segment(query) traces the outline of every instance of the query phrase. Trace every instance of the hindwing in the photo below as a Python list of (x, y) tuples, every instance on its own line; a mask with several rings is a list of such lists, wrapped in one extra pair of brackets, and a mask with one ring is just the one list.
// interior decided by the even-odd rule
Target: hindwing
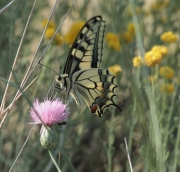
[(115, 84), (115, 78), (114, 76), (110, 74), (108, 70), (99, 68), (100, 69), (98, 69), (81, 70), (73, 74), (72, 80), (73, 86), (71, 94), (72, 94), (76, 101), (78, 105), (81, 105), (81, 99), (79, 99), (79, 94), (83, 97), (86, 102), (92, 113), (96, 114), (101, 117), (105, 110), (110, 106), (114, 106), (118, 108), (120, 110), (118, 106), (116, 104), (113, 99), (116, 95), (115, 94), (115, 88), (117, 87)]

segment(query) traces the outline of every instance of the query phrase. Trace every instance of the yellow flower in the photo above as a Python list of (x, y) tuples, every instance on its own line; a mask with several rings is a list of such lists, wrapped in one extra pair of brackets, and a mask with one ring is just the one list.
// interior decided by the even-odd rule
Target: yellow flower
[(66, 43), (72, 45), (79, 32), (85, 23), (84, 21), (76, 21), (78, 22), (74, 22), (71, 27), (69, 31), (64, 37)]
[(108, 68), (108, 69), (114, 76), (118, 76), (116, 75), (122, 71), (122, 68), (117, 64), (115, 65), (114, 65)]
[(162, 59), (162, 54), (159, 52), (155, 52), (151, 50), (152, 51), (149, 51), (145, 53), (145, 57), (144, 57), (146, 65), (149, 66), (154, 66), (161, 63)]
[(133, 66), (136, 67), (140, 67), (142, 63), (142, 60), (140, 56), (137, 56), (133, 58)]
[(168, 54), (168, 50), (166, 46), (153, 46), (153, 48), (151, 50), (155, 52), (159, 52), (163, 55), (161, 56), (164, 56)]
[(150, 51), (145, 54), (145, 61), (146, 65), (151, 66), (155, 66), (156, 64), (160, 64), (162, 60), (163, 56), (167, 55), (168, 54), (168, 50), (166, 46), (156, 46), (158, 45), (154, 46), (153, 47)]
[[(125, 14), (130, 17), (132, 17), (132, 11), (130, 5), (127, 5), (125, 9)], [(135, 11), (138, 16), (141, 12), (143, 10), (137, 6), (135, 6)]]
[(151, 75), (146, 78), (143, 78), (143, 82), (149, 82), (153, 83), (153, 82), (157, 81), (158, 78), (157, 75)]
[(161, 88), (161, 91), (166, 92), (168, 94), (169, 94), (173, 93), (174, 89), (174, 86), (172, 84), (168, 83), (169, 84), (163, 84)]
[(62, 35), (61, 37), (59, 33), (57, 33), (55, 37), (55, 43), (58, 45), (62, 45), (63, 41)]
[[(55, 28), (56, 27), (54, 22), (50, 20), (49, 25), (48, 23), (48, 28)], [(46, 19), (42, 21), (42, 26), (44, 29), (48, 21), (47, 19)]]
[(148, 79), (150, 82), (155, 82), (157, 79), (157, 75), (153, 75), (155, 76), (149, 76)]
[(111, 32), (107, 33), (105, 38), (107, 42), (108, 46), (114, 50), (119, 51), (120, 49), (120, 43), (119, 39), (117, 35)]
[(134, 37), (130, 32), (127, 31), (123, 33), (123, 40), (127, 43), (131, 43), (132, 42)]
[(140, 14), (141, 13), (141, 9), (137, 6), (135, 8), (136, 14)]
[(151, 11), (148, 9), (143, 9), (143, 13), (146, 17), (147, 16), (151, 14)]
[(180, 77), (177, 78), (177, 82), (180, 86)]
[(53, 36), (55, 32), (55, 29), (53, 28), (47, 28), (47, 29), (45, 33), (45, 38), (47, 39), (51, 39)]
[(167, 23), (168, 21), (167, 15), (166, 17), (165, 15), (161, 17), (160, 20), (162, 23), (163, 24)]
[(166, 6), (169, 5), (169, 0), (163, 0), (162, 4), (164, 5), (162, 6)]
[(162, 5), (160, 2), (154, 2), (151, 6), (152, 10), (155, 11), (159, 11), (161, 9)]
[(160, 36), (162, 37), (160, 37), (162, 41), (166, 43), (170, 43), (177, 42), (178, 38), (179, 37), (172, 32), (170, 31), (166, 32), (165, 32)]
[(159, 73), (161, 77), (162, 76), (168, 79), (171, 79), (174, 75), (174, 70), (171, 68), (167, 66), (164, 66), (160, 67)]
[(154, 2), (151, 6), (152, 10), (155, 11), (159, 12), (161, 9), (161, 8), (165, 8), (169, 3), (169, 0), (163, 0), (159, 2)]
[(133, 23), (129, 23), (128, 26), (128, 30), (127, 28), (128, 32), (129, 33), (133, 36), (135, 35), (135, 28)]

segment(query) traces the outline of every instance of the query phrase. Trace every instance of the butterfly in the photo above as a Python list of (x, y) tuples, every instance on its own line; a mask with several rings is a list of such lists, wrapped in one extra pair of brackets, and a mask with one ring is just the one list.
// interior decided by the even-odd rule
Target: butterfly
[(110, 106), (114, 106), (118, 109), (121, 110), (114, 101), (113, 98), (116, 96), (114, 91), (117, 86), (115, 84), (115, 77), (106, 69), (100, 67), (102, 60), (103, 41), (104, 37), (105, 29), (105, 21), (103, 21), (101, 16), (95, 16), (87, 21), (78, 34), (71, 48), (64, 67), (63, 74), (56, 76), (55, 81), (55, 87), (61, 90), (64, 89), (68, 96), (70, 93), (75, 100), (77, 105), (80, 106), (83, 104), (83, 99), (84, 99), (92, 113), (97, 114), (100, 118), (104, 112)]

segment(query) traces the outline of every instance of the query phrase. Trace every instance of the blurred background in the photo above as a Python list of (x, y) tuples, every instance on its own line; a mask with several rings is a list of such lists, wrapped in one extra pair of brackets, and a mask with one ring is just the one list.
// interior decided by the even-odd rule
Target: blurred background
[[(70, 112), (66, 125), (60, 126), (55, 126), (59, 141), (58, 147), (53, 151), (55, 158), (59, 160), (59, 166), (63, 172), (77, 171), (96, 172), (121, 172), (130, 171), (124, 138), (127, 138), (129, 151), (134, 172), (159, 171), (180, 171), (179, 153), (180, 129), (179, 112), (180, 56), (179, 43), (180, 13), (180, 2), (165, 0), (144, 1), (140, 0), (133, 1), (105, 0), (77, 0), (51, 43), (50, 41), (57, 28), (73, 2), (72, 0), (63, 1), (59, 0), (57, 4), (40, 46), (38, 47), (40, 39), (56, 0), (48, 1), (37, 1), (34, 8), (17, 60), (14, 61), (26, 23), (30, 14), (34, 1), (18, 0), (4, 12), (0, 14), (0, 94), (1, 100), (0, 151), (0, 172), (9, 171), (32, 127), (29, 123), (29, 110), (36, 97), (42, 102), (54, 80), (56, 74), (48, 68), (38, 65), (33, 68), (41, 55), (43, 57), (41, 63), (59, 73), (60, 66), (64, 67), (72, 43), (85, 22), (94, 16), (101, 15), (106, 24), (106, 28), (103, 52), (103, 61), (101, 67), (109, 69), (116, 77), (117, 87), (116, 92), (117, 96), (116, 101), (122, 112), (113, 107), (109, 108), (112, 115), (105, 113), (101, 118), (91, 113), (85, 104), (79, 109), (71, 96), (68, 108)], [(41, 125), (36, 125), (27, 143), (13, 168), (12, 172), (26, 172), (30, 171), (39, 172), (57, 171), (46, 149), (41, 146), (39, 139)], [(38, 77), (15, 102), (7, 115), (4, 111), (12, 102), (21, 83), (30, 65), (37, 48), (38, 49), (35, 59), (31, 67), (32, 73), (23, 88), (29, 85), (34, 78)], [(4, 0), (0, 0), (0, 9), (6, 6), (8, 2)], [(12, 74), (7, 92), (5, 92), (11, 70)], [(51, 47), (42, 55), (49, 42)], [(63, 93), (56, 95), (61, 98)]]

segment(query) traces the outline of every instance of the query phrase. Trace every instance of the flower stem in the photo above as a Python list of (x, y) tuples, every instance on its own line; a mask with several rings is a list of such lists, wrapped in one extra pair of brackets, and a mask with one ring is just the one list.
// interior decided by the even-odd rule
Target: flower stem
[(127, 144), (127, 140), (128, 139), (124, 138), (126, 148), (128, 159), (130, 170), (132, 172), (133, 172), (132, 164), (131, 161), (128, 148)]
[(58, 172), (62, 172), (61, 171), (53, 156), (50, 150), (48, 150), (49, 153), (52, 160), (58, 171)]
[(114, 133), (114, 124), (113, 126), (114, 120), (114, 116), (115, 110), (113, 107), (112, 115), (109, 127), (109, 134), (108, 143), (107, 158), (107, 172), (111, 172), (112, 170), (112, 162), (113, 150), (114, 136), (115, 138)]

